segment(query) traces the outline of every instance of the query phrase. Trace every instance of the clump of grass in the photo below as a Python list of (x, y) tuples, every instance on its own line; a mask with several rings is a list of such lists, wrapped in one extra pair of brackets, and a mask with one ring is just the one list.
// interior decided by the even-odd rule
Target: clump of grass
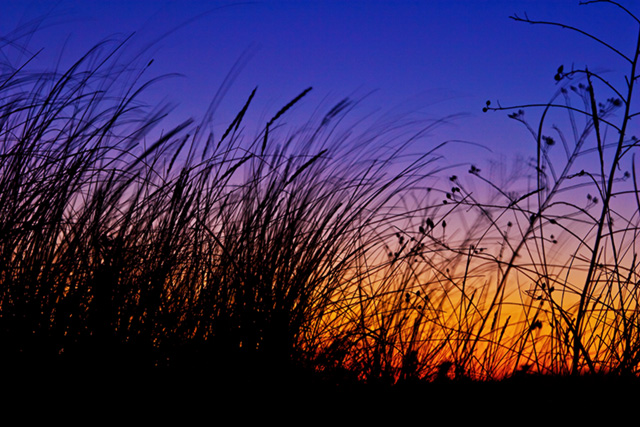
[[(162, 179), (153, 168), (160, 158), (171, 153), (178, 141), (177, 136), (190, 124), (186, 121), (167, 132), (148, 147), (143, 147), (144, 138), (167, 113), (166, 108), (146, 113), (136, 104), (144, 86), (133, 81), (125, 98), (114, 97), (116, 81), (127, 78), (125, 71), (111, 61), (122, 45), (106, 42), (98, 45), (63, 72), (29, 74), (26, 69), (5, 67), (1, 76), (2, 112), (0, 127), (2, 165), (0, 187), (1, 213), (0, 252), (2, 279), (0, 327), (4, 358), (26, 360), (39, 357), (49, 362), (80, 347), (108, 360), (108, 354), (115, 344), (134, 344), (140, 334), (153, 335), (150, 318), (159, 310), (158, 289), (154, 288), (156, 277), (145, 271), (153, 262), (154, 251), (161, 247), (155, 227), (178, 206), (166, 205), (172, 184)], [(171, 253), (164, 253), (165, 262), (172, 262)]]
[(181, 367), (196, 363), (200, 369), (241, 360), (245, 369), (254, 364), (282, 366), (304, 358), (302, 354), (324, 334), (323, 323), (354, 279), (369, 274), (361, 262), (383, 242), (376, 228), (394, 220), (392, 206), (426, 171), (434, 153), (418, 156), (398, 172), (389, 170), (403, 148), (383, 149), (384, 133), (366, 142), (340, 132), (339, 122), (355, 102), (343, 99), (313, 126), (309, 125), (285, 137), (274, 125), (308, 93), (307, 89), (273, 116), (259, 137), (245, 144), (239, 128), (256, 90), (218, 141), (187, 121), (155, 137), (150, 133), (167, 113), (165, 108), (147, 115), (137, 102), (148, 83), (124, 82), (124, 90), (117, 86), (120, 68), (111, 61), (122, 46), (104, 42), (63, 72), (27, 75), (26, 68), (11, 69), (2, 76), (2, 175), (0, 197), (2, 201), (0, 329), (5, 361), (28, 366), (38, 360), (97, 369), (142, 366)]

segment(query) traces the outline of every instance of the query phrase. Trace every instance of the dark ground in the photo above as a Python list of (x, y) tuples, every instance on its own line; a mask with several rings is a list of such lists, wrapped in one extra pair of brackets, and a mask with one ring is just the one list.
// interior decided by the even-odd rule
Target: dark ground
[(465, 380), (448, 380), (406, 383), (393, 386), (344, 381), (338, 384), (325, 378), (300, 371), (282, 375), (272, 372), (261, 375), (242, 375), (223, 370), (205, 372), (193, 369), (135, 370), (96, 370), (52, 369), (12, 370), (8, 366), (2, 382), (5, 410), (18, 410), (33, 417), (89, 414), (100, 419), (121, 420), (134, 414), (141, 420), (176, 420), (184, 424), (235, 425), (239, 419), (288, 420), (298, 425), (314, 421), (332, 422), (351, 420), (359, 424), (366, 420), (377, 425), (386, 420), (393, 422), (405, 420), (423, 423), (428, 420), (455, 425), (465, 422), (530, 425), (534, 422), (575, 425), (579, 421), (590, 425), (601, 417), (609, 423), (617, 419), (631, 423), (626, 414), (636, 419), (637, 409), (640, 405), (640, 380), (636, 377), (602, 376), (555, 377), (530, 375), (489, 382)]

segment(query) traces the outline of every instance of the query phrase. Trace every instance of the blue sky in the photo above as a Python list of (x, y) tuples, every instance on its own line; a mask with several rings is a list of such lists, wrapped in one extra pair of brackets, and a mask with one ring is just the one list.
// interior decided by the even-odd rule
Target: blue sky
[[(176, 104), (174, 118), (201, 117), (230, 71), (239, 60), (243, 65), (213, 118), (212, 126), (224, 126), (231, 120), (253, 88), (259, 87), (250, 119), (257, 130), (277, 110), (309, 85), (315, 88), (288, 120), (303, 120), (321, 104), (327, 107), (345, 97), (370, 94), (353, 114), (357, 116), (393, 110), (415, 113), (425, 118), (437, 119), (456, 114), (463, 114), (424, 141), (425, 149), (446, 139), (470, 140), (489, 147), (494, 153), (470, 150), (469, 155), (485, 157), (534, 153), (532, 143), (525, 129), (502, 113), (481, 113), (485, 99), (498, 100), (504, 105), (546, 102), (557, 89), (553, 77), (558, 65), (584, 67), (604, 71), (618, 84), (627, 65), (599, 45), (565, 29), (516, 23), (508, 17), (514, 14), (575, 25), (600, 36), (630, 55), (633, 51), (637, 29), (634, 22), (613, 6), (605, 4), (579, 6), (577, 0), (497, 1), (482, 0), (382, 1), (268, 1), (239, 2), (193, 1), (78, 1), (36, 1), (1, 0), (0, 32), (5, 34), (33, 18), (46, 17), (28, 44), (31, 53), (44, 48), (36, 64), (46, 68), (59, 58), (70, 62), (96, 43), (109, 37), (121, 38), (135, 32), (129, 47), (130, 54), (142, 51), (142, 60), (155, 59), (148, 77), (171, 73), (177, 75), (161, 82), (150, 94), (153, 103), (161, 98)], [(633, 1), (622, 1), (623, 6), (634, 7)], [(10, 52), (11, 60), (17, 60), (16, 52)]]

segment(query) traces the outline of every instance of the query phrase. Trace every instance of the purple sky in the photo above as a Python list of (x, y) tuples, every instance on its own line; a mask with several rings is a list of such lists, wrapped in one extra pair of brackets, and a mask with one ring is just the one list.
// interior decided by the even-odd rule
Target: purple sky
[[(553, 77), (559, 64), (608, 71), (614, 82), (619, 82), (626, 64), (598, 45), (568, 30), (513, 22), (508, 15), (528, 13), (530, 18), (559, 21), (591, 31), (631, 56), (637, 30), (631, 20), (615, 7), (606, 4), (579, 6), (577, 0), (532, 0), (486, 1), (479, 0), (381, 1), (264, 1), (242, 2), (135, 0), (89, 1), (73, 0), (48, 1), (0, 0), (0, 31), (3, 35), (31, 19), (47, 15), (42, 29), (35, 33), (29, 45), (32, 52), (45, 48), (37, 64), (46, 68), (62, 53), (69, 62), (91, 46), (109, 36), (136, 33), (130, 46), (132, 54), (165, 34), (144, 55), (155, 60), (148, 76), (175, 72), (182, 76), (163, 81), (152, 94), (178, 104), (174, 118), (201, 117), (225, 78), (243, 52), (252, 53), (225, 96), (212, 126), (226, 126), (255, 86), (259, 86), (251, 118), (257, 128), (287, 102), (308, 86), (315, 88), (295, 112), (306, 118), (319, 104), (328, 107), (344, 97), (374, 92), (353, 115), (398, 108), (435, 119), (458, 113), (467, 113), (421, 144), (436, 144), (445, 139), (463, 139), (483, 144), (500, 154), (534, 154), (532, 142), (523, 126), (506, 118), (507, 113), (481, 113), (485, 99), (498, 100), (504, 105), (547, 101), (556, 89)], [(488, 152), (470, 150), (469, 156), (492, 157)], [(620, 2), (632, 9), (633, 0)]]

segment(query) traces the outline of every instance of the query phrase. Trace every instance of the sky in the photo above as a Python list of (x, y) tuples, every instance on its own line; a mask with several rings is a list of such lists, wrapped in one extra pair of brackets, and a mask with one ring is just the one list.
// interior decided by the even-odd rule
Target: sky
[[(174, 118), (201, 117), (221, 87), (228, 87), (211, 126), (225, 126), (233, 118), (255, 86), (258, 90), (249, 119), (257, 130), (284, 104), (310, 85), (314, 89), (287, 119), (305, 118), (320, 106), (328, 107), (347, 96), (366, 98), (353, 113), (354, 119), (392, 111), (410, 112), (428, 120), (452, 118), (421, 143), (425, 150), (447, 139), (471, 141), (486, 149), (469, 148), (464, 154), (473, 157), (533, 155), (535, 146), (523, 125), (507, 118), (508, 112), (481, 113), (486, 99), (504, 106), (547, 102), (558, 88), (553, 78), (559, 65), (584, 67), (603, 72), (618, 84), (629, 67), (604, 47), (579, 34), (556, 27), (524, 24), (508, 18), (513, 14), (579, 26), (631, 55), (637, 33), (636, 23), (611, 4), (579, 5), (577, 0), (526, 0), (334, 1), (248, 1), (244, 2), (136, 0), (88, 1), (0, 0), (0, 35), (5, 36), (23, 24), (42, 18), (39, 29), (30, 36), (28, 52), (42, 50), (34, 64), (48, 68), (57, 61), (68, 63), (99, 42), (109, 37), (120, 39), (132, 34), (128, 52), (142, 54), (141, 61), (155, 60), (148, 71), (148, 77), (171, 74), (150, 92), (151, 103), (163, 100), (175, 104)], [(4, 44), (1, 52), (17, 62), (20, 57)], [(629, 0), (620, 3), (632, 9), (638, 5)], [(234, 76), (231, 86), (222, 84), (229, 75)]]

